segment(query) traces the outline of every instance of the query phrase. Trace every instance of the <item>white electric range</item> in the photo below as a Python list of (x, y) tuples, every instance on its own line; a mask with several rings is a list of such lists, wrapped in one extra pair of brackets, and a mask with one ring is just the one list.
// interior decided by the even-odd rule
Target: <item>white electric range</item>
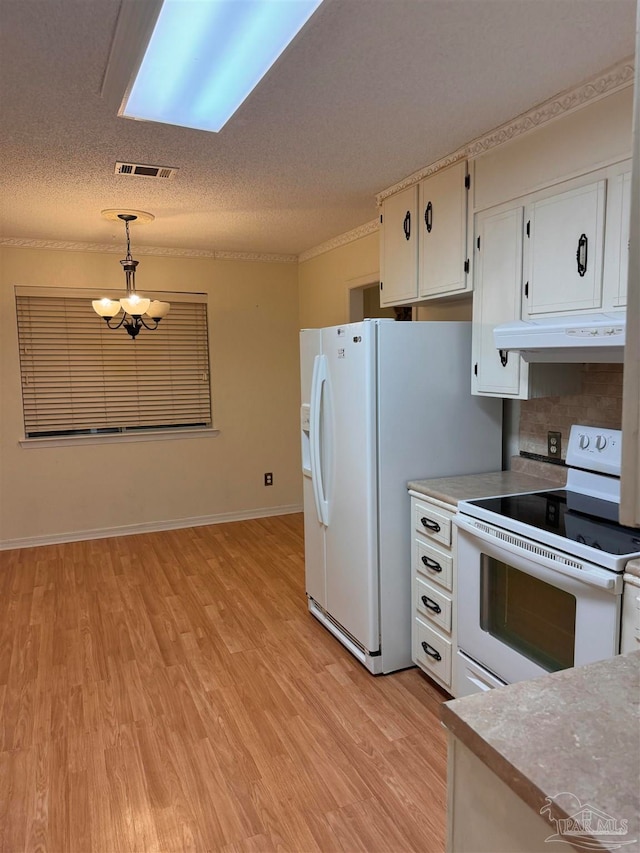
[(566, 488), (460, 502), (455, 523), (458, 528), (458, 649), (454, 678), (456, 696), (463, 695), (610, 657), (619, 653), (622, 579), (625, 562), (640, 555), (640, 530), (618, 524), (621, 445), (621, 431), (573, 425), (567, 451), (568, 474)]

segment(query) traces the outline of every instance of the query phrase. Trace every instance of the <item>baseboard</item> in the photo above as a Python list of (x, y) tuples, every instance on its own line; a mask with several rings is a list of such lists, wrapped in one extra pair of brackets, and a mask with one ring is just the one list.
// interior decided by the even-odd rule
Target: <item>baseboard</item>
[(40, 546), (147, 533), (195, 527), (297, 513), (303, 511), (302, 505), (286, 505), (273, 507), (251, 509), (238, 512), (221, 513), (215, 515), (186, 518), (108, 528), (70, 532), (66, 533), (0, 541), (0, 551)]

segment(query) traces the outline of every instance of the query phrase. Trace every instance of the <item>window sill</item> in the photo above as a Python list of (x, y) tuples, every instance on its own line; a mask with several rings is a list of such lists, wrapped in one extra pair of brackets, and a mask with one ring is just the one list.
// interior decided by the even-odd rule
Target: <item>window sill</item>
[(197, 428), (195, 429), (184, 429), (149, 431), (142, 433), (117, 433), (98, 435), (81, 435), (23, 439), (18, 442), (22, 448), (35, 448), (110, 444), (108, 443), (163, 441), (168, 440), (217, 437), (221, 430), (213, 428)]

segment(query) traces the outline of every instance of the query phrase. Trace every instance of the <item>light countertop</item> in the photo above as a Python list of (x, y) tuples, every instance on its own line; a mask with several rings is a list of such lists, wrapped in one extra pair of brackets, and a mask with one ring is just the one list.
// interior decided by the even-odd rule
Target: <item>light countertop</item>
[[(442, 720), (449, 730), (536, 812), (545, 806), (547, 797), (554, 798), (563, 791), (574, 796), (558, 797), (552, 805), (554, 816), (568, 819), (577, 809), (576, 802), (605, 813), (619, 822), (627, 821), (627, 833), (620, 836), (621, 850), (640, 851), (640, 651), (610, 659), (447, 702), (442, 707)], [(603, 845), (604, 838), (595, 836), (593, 846)]]
[(635, 559), (628, 562), (625, 567), (625, 572), (640, 578), (640, 559)]
[(538, 463), (540, 467), (533, 470), (541, 471), (542, 477), (520, 470), (515, 470), (419, 480), (408, 482), (408, 488), (418, 493), (456, 506), (458, 501), (523, 492), (562, 488), (566, 481), (566, 468), (542, 463)]

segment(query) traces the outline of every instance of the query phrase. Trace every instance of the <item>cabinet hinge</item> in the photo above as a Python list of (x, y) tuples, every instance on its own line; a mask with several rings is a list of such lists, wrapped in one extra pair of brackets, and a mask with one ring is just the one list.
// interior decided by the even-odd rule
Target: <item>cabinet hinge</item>
[(478, 363), (475, 363), (474, 366), (474, 374), (477, 378), (478, 372)]
[(525, 284), (524, 290), (524, 294), (526, 298), (528, 298), (529, 292), (529, 284), (527, 281)]
[(480, 235), (478, 235), (477, 240), (477, 249), (479, 252), (481, 243), (481, 239)]
[(465, 177), (465, 179), (464, 184), (466, 189), (469, 189), (471, 184), (471, 178), (469, 174), (468, 173)]
[(464, 263), (464, 271), (465, 273), (469, 273), (469, 269), (470, 265), (469, 260), (468, 258)]
[(526, 235), (529, 239), (530, 235), (530, 220), (528, 220), (526, 226)]
[(380, 224), (384, 223), (383, 222), (383, 216), (381, 213), (380, 218)]
[(381, 280), (380, 285), (380, 289), (382, 292), (383, 288), (383, 283)]

